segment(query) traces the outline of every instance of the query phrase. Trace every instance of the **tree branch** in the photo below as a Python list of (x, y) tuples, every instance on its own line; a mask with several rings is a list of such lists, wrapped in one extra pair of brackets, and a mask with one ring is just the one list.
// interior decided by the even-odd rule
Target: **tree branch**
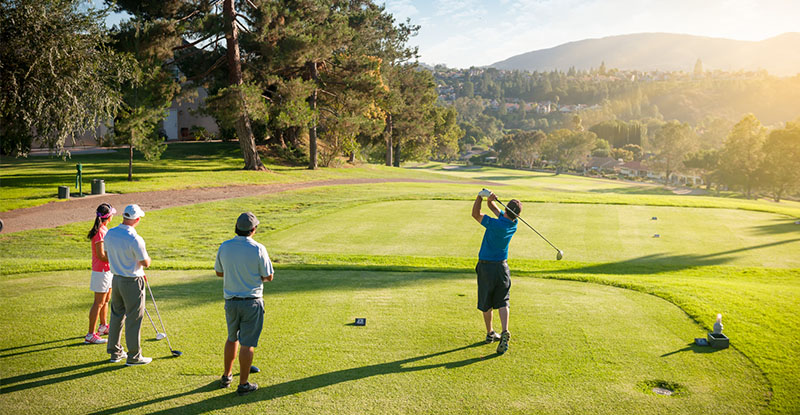
[(198, 80), (204, 78), (226, 60), (226, 57), (227, 56), (223, 55), (205, 72), (203, 74), (195, 76), (187, 80), (189, 81), (193, 81)]
[(173, 51), (176, 51), (185, 49), (193, 46), (203, 41), (207, 40), (217, 34), (213, 33), (209, 35), (196, 41), (186, 44), (172, 48)]

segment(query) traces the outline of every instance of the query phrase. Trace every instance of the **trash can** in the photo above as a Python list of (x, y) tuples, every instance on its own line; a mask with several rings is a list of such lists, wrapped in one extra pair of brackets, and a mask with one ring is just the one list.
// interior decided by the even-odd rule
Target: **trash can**
[(101, 195), (105, 193), (104, 184), (104, 180), (102, 179), (93, 179), (92, 182), (91, 190), (91, 194), (96, 195)]
[(59, 186), (58, 189), (58, 198), (61, 199), (68, 199), (70, 195), (70, 190), (68, 186)]

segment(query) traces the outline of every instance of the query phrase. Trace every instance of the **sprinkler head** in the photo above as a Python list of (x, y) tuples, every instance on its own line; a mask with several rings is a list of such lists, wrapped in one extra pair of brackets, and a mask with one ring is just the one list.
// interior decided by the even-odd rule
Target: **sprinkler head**
[(182, 356), (183, 353), (181, 351), (175, 350), (171, 350), (172, 356), (174, 357), (178, 357)]
[(556, 258), (558, 259), (556, 260), (561, 260), (563, 257), (563, 252), (562, 250), (558, 250)]

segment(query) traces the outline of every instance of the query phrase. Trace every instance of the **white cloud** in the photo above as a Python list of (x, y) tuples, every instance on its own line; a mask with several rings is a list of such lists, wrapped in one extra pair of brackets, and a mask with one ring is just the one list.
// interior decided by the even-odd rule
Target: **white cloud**
[(397, 21), (401, 22), (418, 15), (419, 11), (413, 4), (413, 0), (389, 0), (384, 3), (386, 10), (394, 16)]

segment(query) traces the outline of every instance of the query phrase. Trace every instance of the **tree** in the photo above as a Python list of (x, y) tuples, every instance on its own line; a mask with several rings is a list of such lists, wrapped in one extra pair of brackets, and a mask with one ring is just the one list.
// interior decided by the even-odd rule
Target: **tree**
[(631, 160), (641, 160), (644, 152), (641, 146), (634, 144), (627, 144), (622, 147), (623, 150), (629, 151), (632, 153), (633, 159)]
[(691, 150), (694, 142), (693, 137), (693, 131), (687, 123), (681, 123), (676, 120), (672, 120), (663, 125), (655, 134), (651, 143), (652, 149), (655, 154), (653, 165), (665, 172), (666, 181), (669, 182), (671, 174), (680, 167), (686, 154)]
[(500, 161), (506, 164), (510, 164), (517, 168), (533, 168), (534, 164), (539, 159), (539, 148), (547, 136), (540, 130), (533, 131), (513, 130), (496, 143), (494, 147), (497, 150)]
[(711, 183), (719, 164), (719, 151), (715, 150), (700, 150), (698, 151), (687, 154), (683, 162), (685, 167), (699, 171), (701, 176), (706, 184), (706, 188), (710, 190)]
[(743, 189), (747, 198), (751, 198), (751, 194), (757, 183), (758, 175), (764, 158), (763, 145), (766, 138), (766, 129), (753, 114), (748, 114), (734, 126), (722, 148), (720, 155), (719, 166), (720, 180), (732, 187)]
[(3, 45), (0, 49), (0, 150), (5, 154), (22, 156), (28, 153), (34, 140), (62, 154), (66, 154), (65, 143), (113, 119), (122, 103), (121, 84), (131, 79), (133, 70), (132, 60), (127, 56), (116, 53), (108, 44), (108, 33), (104, 26), (105, 11), (93, 9), (84, 10), (80, 0), (2, 0), (0, 4), (0, 37)]
[(597, 139), (595, 143), (595, 147), (592, 151), (592, 156), (597, 157), (609, 157), (611, 153), (611, 149), (610, 145), (607, 140), (601, 139)]
[(238, 114), (235, 126), (245, 164), (244, 169), (249, 170), (266, 170), (256, 150), (255, 143), (255, 138), (253, 134), (244, 91), (242, 90), (243, 78), (239, 45), (239, 26), (243, 24), (235, 19), (239, 15), (236, 11), (234, 0), (223, 0), (224, 31), (226, 42), (226, 58), (228, 69), (228, 80), (231, 87), (225, 92), (233, 95), (232, 104)]
[(179, 39), (171, 29), (169, 23), (163, 22), (146, 21), (140, 16), (135, 16), (128, 21), (121, 23), (119, 27), (115, 27), (114, 37), (116, 41), (114, 45), (118, 51), (128, 53), (136, 59), (135, 80), (122, 85), (124, 103), (115, 120), (115, 133), (117, 141), (129, 144), (128, 180), (132, 182), (134, 147), (142, 152), (147, 160), (156, 160), (166, 148), (163, 138), (156, 129), (158, 123), (165, 119), (172, 101), (180, 90), (180, 86), (171, 70), (161, 65), (172, 57), (172, 47), (179, 43)]
[(593, 132), (587, 131), (573, 131), (566, 129), (559, 129), (548, 134), (542, 145), (542, 155), (548, 160), (554, 163), (557, 169), (556, 174), (573, 167), (587, 156), (595, 144), (597, 137)]
[(433, 145), (431, 149), (431, 156), (436, 160), (448, 161), (456, 158), (458, 151), (458, 140), (464, 136), (464, 130), (460, 128), (456, 121), (457, 115), (454, 108), (451, 107), (433, 106), (434, 116), (434, 130)]
[(704, 73), (704, 67), (702, 62), (700, 58), (698, 58), (694, 66), (694, 68), (693, 72), (695, 77), (702, 77)]
[(630, 161), (634, 160), (634, 153), (629, 150), (616, 148), (611, 150), (610, 156), (617, 160)]
[(775, 202), (780, 202), (782, 197), (788, 193), (800, 189), (800, 118), (794, 122), (788, 122), (785, 128), (771, 131), (763, 145), (764, 155), (760, 172), (760, 178), (764, 186), (770, 189)]

